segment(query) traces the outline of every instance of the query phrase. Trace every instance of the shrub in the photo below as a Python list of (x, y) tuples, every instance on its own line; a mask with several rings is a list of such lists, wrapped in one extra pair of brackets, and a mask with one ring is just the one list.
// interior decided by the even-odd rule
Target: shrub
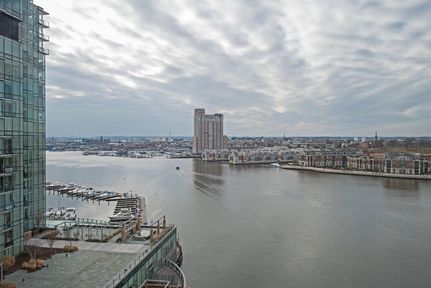
[(13, 256), (5, 256), (3, 260), (4, 269), (7, 270), (14, 266), (15, 262), (15, 257)]
[(35, 259), (30, 259), (29, 261), (23, 262), (22, 267), (23, 268), (27, 270), (36, 270), (37, 268), (37, 263)]
[(78, 247), (77, 246), (65, 245), (64, 248), (64, 252), (74, 252), (78, 250)]
[(30, 271), (34, 271), (38, 269), (41, 269), (44, 265), (45, 261), (41, 259), (36, 259), (38, 260), (32, 259), (28, 260), (30, 261), (23, 262), (22, 267), (22, 268)]
[(44, 265), (45, 261), (41, 259), (37, 259), (39, 260), (36, 260), (36, 268), (39, 269), (43, 267), (44, 267)]
[(3, 280), (0, 284), (0, 288), (15, 288), (17, 287), (16, 284), (13, 283), (6, 280)]

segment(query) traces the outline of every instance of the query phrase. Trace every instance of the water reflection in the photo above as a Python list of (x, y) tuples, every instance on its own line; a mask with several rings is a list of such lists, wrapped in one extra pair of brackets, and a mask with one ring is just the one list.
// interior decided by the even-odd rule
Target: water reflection
[(418, 181), (416, 180), (404, 179), (388, 178), (384, 178), (383, 180), (383, 184), (384, 188), (402, 190), (418, 190), (419, 188)]
[(267, 165), (258, 165), (260, 164), (254, 165), (237, 165), (227, 164), (224, 166), (228, 167), (229, 170), (234, 171), (237, 173), (245, 173), (249, 171), (262, 169), (263, 168), (269, 168), (269, 166)]
[(194, 159), (192, 165), (193, 178), (193, 182), (195, 189), (205, 194), (210, 197), (218, 200), (223, 198), (223, 190), (221, 186), (223, 186), (225, 182), (223, 176), (223, 166), (218, 163), (206, 162)]
[(311, 179), (326, 179), (324, 178), (329, 176), (328, 175), (330, 176), (335, 174), (330, 174), (314, 171), (308, 171), (296, 170), (295, 173), (301, 180), (309, 181), (311, 177)]
[(388, 178), (384, 178), (382, 182), (383, 182), (383, 187), (386, 188), (384, 193), (386, 197), (396, 197), (409, 198), (413, 198), (420, 199), (420, 194), (419, 185), (417, 180), (404, 179)]

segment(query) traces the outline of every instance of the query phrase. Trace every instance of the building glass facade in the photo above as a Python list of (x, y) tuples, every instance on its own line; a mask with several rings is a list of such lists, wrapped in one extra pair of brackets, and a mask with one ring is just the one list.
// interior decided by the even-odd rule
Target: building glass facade
[(43, 224), (43, 217), (45, 213), (45, 89), (45, 57), (48, 53), (43, 44), (48, 40), (44, 33), (44, 28), (49, 28), (43, 18), (47, 13), (40, 7), (33, 4), (32, 0), (0, 0), (0, 258), (6, 255), (16, 255), (23, 250), (23, 233)]

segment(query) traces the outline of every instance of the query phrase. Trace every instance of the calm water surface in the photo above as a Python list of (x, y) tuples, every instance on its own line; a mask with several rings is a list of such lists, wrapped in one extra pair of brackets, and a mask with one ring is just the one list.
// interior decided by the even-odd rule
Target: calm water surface
[[(84, 156), (74, 152), (47, 153), (47, 179), (51, 180), (76, 183), (123, 192), (130, 191), (146, 197), (149, 221), (166, 214), (169, 221), (178, 226), (185, 255), (183, 267), (190, 287), (352, 287), (430, 287), (431, 279), (431, 182), (326, 174), (303, 171), (293, 171), (264, 167), (232, 167), (226, 164), (206, 163), (190, 159), (133, 159), (109, 157)], [(113, 206), (103, 204), (99, 207), (90, 203), (48, 196), (48, 207), (57, 205), (77, 207), (79, 215), (103, 219), (112, 214)]]

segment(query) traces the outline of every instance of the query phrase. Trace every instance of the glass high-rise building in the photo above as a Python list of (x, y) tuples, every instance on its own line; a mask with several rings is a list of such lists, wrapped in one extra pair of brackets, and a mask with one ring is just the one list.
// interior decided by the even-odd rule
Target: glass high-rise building
[(0, 0), (0, 258), (6, 255), (15, 255), (21, 252), (23, 248), (23, 237), (24, 233), (44, 224), (45, 203), (45, 57), (49, 52), (44, 47), (44, 43), (48, 40), (44, 33), (44, 28), (49, 28), (43, 18), (47, 13), (40, 7), (33, 4), (32, 0)]

